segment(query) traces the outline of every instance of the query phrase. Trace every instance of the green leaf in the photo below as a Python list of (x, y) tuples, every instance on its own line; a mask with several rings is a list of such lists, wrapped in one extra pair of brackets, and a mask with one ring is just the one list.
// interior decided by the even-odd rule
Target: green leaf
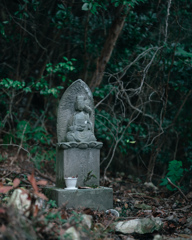
[(91, 9), (92, 5), (91, 3), (84, 3), (82, 7), (82, 10), (85, 11), (89, 11)]
[(27, 87), (22, 90), (27, 93), (28, 92), (32, 92), (32, 89), (29, 87)]
[(65, 9), (64, 5), (62, 4), (58, 4), (58, 7), (61, 9)]

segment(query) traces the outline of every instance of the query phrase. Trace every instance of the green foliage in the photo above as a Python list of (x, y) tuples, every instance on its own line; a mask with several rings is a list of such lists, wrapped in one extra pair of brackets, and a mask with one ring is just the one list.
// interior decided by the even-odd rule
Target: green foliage
[(94, 92), (93, 95), (96, 97), (104, 98), (105, 97), (110, 93), (110, 95), (114, 95), (115, 93), (115, 86), (114, 88), (111, 84), (107, 84), (99, 88), (97, 87)]
[(92, 170), (90, 171), (89, 171), (83, 181), (84, 183), (85, 186), (87, 182), (93, 178), (97, 178), (92, 172), (94, 171)]
[(23, 80), (22, 82), (14, 80), (7, 78), (3, 79), (2, 79), (0, 83), (0, 86), (3, 88), (8, 89), (12, 88), (16, 90), (24, 89), (25, 85), (25, 83)]
[(52, 63), (48, 63), (46, 66), (46, 70), (48, 73), (49, 74), (53, 74), (57, 73), (58, 76), (61, 77), (62, 81), (64, 82), (66, 80), (64, 75), (67, 71), (71, 71), (75, 70), (75, 67), (73, 66), (73, 62), (77, 60), (75, 59), (68, 60), (68, 58), (67, 57), (63, 57), (64, 62), (60, 62), (54, 66), (53, 65)]
[[(114, 143), (114, 140), (119, 141), (118, 149), (119, 149), (122, 154), (126, 155), (129, 148), (136, 149), (133, 151), (138, 151), (138, 148), (134, 146), (134, 147), (129, 146), (136, 143), (136, 142), (133, 136), (133, 133), (139, 131), (142, 133), (144, 132), (144, 129), (136, 124), (132, 123), (127, 129), (127, 125), (129, 124), (129, 119), (119, 115), (114, 116), (105, 110), (98, 111), (96, 108), (96, 118), (95, 123), (96, 127), (95, 127), (97, 132), (96, 132), (99, 139), (104, 142), (108, 142), (108, 144), (110, 144)], [(96, 94), (100, 93), (100, 95), (104, 96), (104, 93), (105, 89), (99, 91), (97, 90), (96, 89)], [(123, 133), (123, 138), (122, 136)]]
[[(42, 146), (35, 145), (31, 147), (30, 148), (30, 152), (32, 156), (32, 158), (31, 160), (34, 164), (37, 169), (46, 169), (44, 168), (49, 167), (49, 170), (53, 170), (51, 171), (54, 172), (56, 168), (56, 153), (54, 148), (45, 146), (42, 149)], [(48, 166), (49, 165), (51, 166)]]
[(130, 7), (135, 7), (135, 5), (140, 5), (138, 4), (143, 3), (147, 0), (130, 0), (132, 1), (128, 0), (111, 0), (112, 3), (114, 3), (114, 6), (117, 7), (122, 4), (125, 5), (132, 6)]
[(50, 208), (57, 208), (57, 205), (55, 200), (50, 200), (46, 203), (48, 204)]
[(28, 156), (34, 164), (36, 168), (40, 169), (46, 167), (46, 163), (50, 163), (50, 169), (51, 167), (54, 172), (56, 165), (55, 153), (55, 149), (49, 146), (51, 145), (51, 141), (52, 135), (48, 134), (44, 127), (37, 127), (33, 128), (30, 122), (29, 122), (25, 120), (18, 122), (18, 123), (14, 131), (10, 131), (10, 132), (4, 135), (3, 142), (5, 144), (15, 144), (20, 145), (22, 142), (22, 147), (26, 149), (31, 154), (29, 155), (28, 153)]
[(182, 162), (180, 161), (174, 160), (169, 162), (168, 172), (166, 176), (162, 181), (161, 186), (165, 186), (171, 191), (177, 190), (175, 189), (177, 188), (173, 188), (169, 183), (167, 179), (168, 178), (173, 182), (171, 183), (177, 184), (179, 180), (180, 180), (183, 175), (184, 169), (182, 167)]
[(45, 129), (43, 127), (39, 127), (33, 128), (29, 121), (25, 121), (27, 120), (22, 120), (17, 123), (16, 129), (12, 132), (11, 131), (5, 135), (4, 136), (4, 143), (6, 144), (10, 143), (10, 139), (12, 139), (12, 143), (16, 143), (15, 144), (19, 143), (20, 140), (24, 141), (24, 146), (28, 146), (29, 143), (34, 142), (37, 144), (41, 143), (44, 144), (50, 144), (51, 136), (51, 135), (47, 133)]
[(97, 1), (93, 0), (83, 0), (81, 1), (85, 3), (82, 5), (82, 10), (85, 11), (89, 11), (93, 14), (95, 14), (97, 11), (97, 7), (101, 7), (101, 6)]

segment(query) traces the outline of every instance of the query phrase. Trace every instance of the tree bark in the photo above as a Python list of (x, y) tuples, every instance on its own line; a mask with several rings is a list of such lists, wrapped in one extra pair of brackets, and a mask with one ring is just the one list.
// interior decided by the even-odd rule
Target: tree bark
[(113, 50), (115, 46), (117, 40), (123, 28), (125, 22), (126, 16), (127, 16), (130, 9), (127, 6), (123, 5), (118, 9), (118, 13), (111, 26), (109, 30), (108, 36), (104, 44), (104, 46), (101, 52), (101, 55), (97, 59), (96, 69), (91, 80), (90, 85), (91, 90), (94, 91), (95, 87), (97, 87), (101, 84), (105, 69), (108, 62), (111, 56)]

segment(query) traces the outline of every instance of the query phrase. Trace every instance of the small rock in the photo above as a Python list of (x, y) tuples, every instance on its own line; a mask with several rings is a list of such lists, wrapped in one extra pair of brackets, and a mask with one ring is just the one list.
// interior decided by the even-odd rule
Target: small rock
[[(9, 206), (12, 205), (16, 208), (23, 213), (31, 206), (31, 199), (29, 198), (29, 194), (25, 193), (20, 189), (15, 189), (17, 190), (14, 190), (13, 194), (12, 194), (8, 203)], [(29, 215), (29, 212), (27, 212), (26, 215)]]
[(155, 218), (152, 217), (151, 219), (149, 218), (137, 219), (124, 222), (123, 221), (119, 222), (115, 225), (115, 230), (118, 232), (120, 232), (124, 234), (130, 233), (128, 234), (134, 233), (143, 234), (148, 233), (152, 233), (152, 232), (161, 230), (162, 226), (163, 228), (163, 223), (159, 217)]
[(155, 191), (159, 190), (158, 189), (152, 182), (145, 182), (144, 185), (148, 188), (150, 188), (154, 190)]
[(186, 226), (191, 229), (192, 229), (192, 217), (188, 217), (190, 218), (187, 218), (187, 222)]
[(64, 239), (76, 240), (80, 240), (80, 238), (79, 234), (74, 227), (69, 227), (71, 228), (68, 228), (63, 236), (64, 236)]
[(186, 234), (191, 234), (191, 230), (189, 228), (185, 228), (183, 232)]
[(94, 218), (90, 215), (84, 214), (82, 215), (83, 221), (82, 219), (82, 224), (86, 226), (90, 229), (92, 225), (92, 218)]
[(113, 209), (108, 209), (110, 210), (106, 210), (107, 215), (108, 214), (111, 213), (113, 216), (118, 217), (119, 217), (119, 212), (117, 210)]
[(192, 199), (192, 192), (190, 192), (185, 196), (189, 199)]
[(176, 214), (174, 212), (173, 214), (169, 216), (166, 218), (164, 219), (171, 222), (178, 223), (179, 221), (179, 219), (178, 219)]
[(161, 235), (158, 234), (154, 236), (153, 240), (162, 240), (163, 239)]

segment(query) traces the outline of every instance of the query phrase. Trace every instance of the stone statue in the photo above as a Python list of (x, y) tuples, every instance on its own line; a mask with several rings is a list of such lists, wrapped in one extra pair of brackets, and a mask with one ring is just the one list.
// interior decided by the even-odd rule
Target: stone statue
[(80, 95), (76, 97), (75, 109), (76, 111), (71, 119), (70, 119), (66, 138), (67, 142), (87, 142), (96, 141), (96, 139), (93, 132), (93, 125), (90, 119), (90, 118), (92, 114), (92, 109), (89, 107), (88, 102), (85, 96), (81, 95)]
[(95, 120), (94, 105), (92, 93), (87, 84), (80, 79), (69, 86), (63, 95), (60, 101), (58, 109), (57, 124), (57, 128), (58, 146), (64, 149), (72, 148), (76, 147), (77, 148), (98, 148), (98, 149), (102, 147), (103, 143), (97, 141), (94, 134), (94, 122)]

